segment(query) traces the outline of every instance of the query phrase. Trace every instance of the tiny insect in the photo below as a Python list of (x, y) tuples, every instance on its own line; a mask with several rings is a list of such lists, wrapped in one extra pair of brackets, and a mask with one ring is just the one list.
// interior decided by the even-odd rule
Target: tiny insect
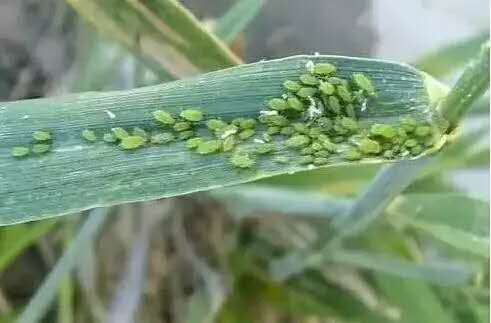
[(336, 72), (336, 67), (333, 65), (329, 63), (319, 63), (314, 66), (312, 71), (314, 74), (323, 75), (328, 75)]
[(287, 103), (284, 99), (274, 98), (275, 99), (271, 99), (268, 103), (269, 108), (273, 110), (280, 111), (286, 110), (288, 107)]
[(176, 122), (174, 117), (169, 113), (165, 111), (161, 110), (155, 110), (157, 111), (153, 111), (152, 114), (155, 120), (160, 123), (167, 125), (172, 125)]
[(47, 131), (36, 131), (33, 133), (33, 137), (36, 141), (40, 142), (44, 141), (48, 141), (52, 139), (51, 133)]
[(222, 141), (220, 140), (210, 140), (208, 141), (204, 141), (199, 144), (197, 148), (197, 152), (200, 154), (210, 154), (218, 152), (222, 147)]
[(366, 91), (369, 96), (374, 96), (376, 95), (374, 86), (373, 85), (371, 81), (365, 74), (361, 73), (355, 73), (351, 76), (355, 84), (361, 89), (365, 91)]
[(124, 138), (129, 136), (129, 133), (124, 129), (120, 127), (116, 127), (111, 129), (112, 132), (115, 137), (120, 140), (124, 139)]
[(32, 147), (32, 152), (36, 154), (42, 154), (46, 153), (51, 150), (51, 145), (47, 144), (34, 144)]
[(304, 135), (295, 135), (286, 141), (286, 144), (288, 147), (299, 148), (307, 146), (310, 142), (310, 138), (308, 136)]
[(145, 138), (138, 136), (130, 135), (132, 136), (127, 136), (121, 139), (120, 146), (122, 149), (127, 150), (131, 150), (139, 148), (145, 144)]
[(200, 110), (192, 109), (187, 109), (183, 111), (182, 111), (180, 115), (182, 118), (188, 121), (193, 122), (198, 122), (202, 120), (203, 118), (203, 114)]
[(12, 156), (18, 158), (24, 157), (30, 154), (30, 150), (28, 147), (18, 146), (12, 148), (11, 153)]
[(86, 140), (90, 142), (95, 142), (97, 139), (97, 137), (94, 131), (87, 129), (86, 129), (82, 131), (82, 137)]
[(230, 158), (230, 161), (235, 167), (240, 168), (250, 168), (255, 164), (255, 160), (247, 153), (241, 152), (236, 152), (238, 153), (234, 153)]
[(194, 137), (196, 138), (191, 138), (186, 141), (186, 148), (191, 149), (196, 149), (203, 141), (203, 139), (198, 137)]

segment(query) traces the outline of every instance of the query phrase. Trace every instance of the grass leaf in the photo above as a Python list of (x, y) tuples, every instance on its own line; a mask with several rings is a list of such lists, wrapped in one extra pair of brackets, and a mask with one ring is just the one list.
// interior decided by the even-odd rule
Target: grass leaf
[(140, 56), (158, 74), (177, 76), (197, 74), (201, 70), (215, 70), (239, 64), (240, 60), (215, 36), (204, 28), (193, 14), (186, 9), (180, 2), (173, 0), (120, 1), (116, 0), (66, 0), (78, 13), (105, 35), (117, 40), (132, 52)]
[[(371, 76), (379, 95), (360, 116), (359, 122), (368, 126), (373, 123), (390, 121), (409, 116), (435, 124), (434, 106), (442, 94), (436, 82), (408, 66), (384, 61), (334, 56), (295, 56), (289, 58), (255, 63), (211, 73), (195, 78), (127, 91), (97, 93), (91, 92), (64, 97), (3, 103), (0, 107), (0, 175), (4, 184), (0, 188), (0, 224), (4, 225), (49, 217), (101, 206), (173, 196), (256, 180), (261, 178), (316, 168), (311, 165), (299, 165), (295, 161), (296, 155), (283, 144), (277, 146), (278, 152), (260, 158), (252, 170), (239, 170), (231, 164), (226, 154), (201, 155), (191, 151), (180, 140), (164, 145), (154, 145), (133, 151), (123, 151), (116, 145), (103, 142), (100, 138), (111, 129), (137, 127), (154, 131), (156, 127), (152, 112), (161, 108), (177, 116), (184, 109), (192, 107), (201, 108), (207, 118), (221, 118), (227, 121), (237, 117), (257, 117), (260, 111), (266, 109), (267, 100), (281, 95), (283, 82), (303, 74), (307, 63), (328, 61), (337, 65), (341, 76), (348, 77), (354, 72), (363, 72)], [(42, 129), (50, 131), (54, 137), (52, 151), (43, 155), (19, 159), (10, 155), (12, 147), (32, 144), (32, 132)], [(327, 165), (334, 165), (387, 162), (377, 156), (349, 163), (337, 154), (329, 158)], [(86, 129), (93, 130), (99, 138), (98, 142), (89, 142), (80, 135)], [(293, 162), (281, 164), (274, 162), (270, 156), (289, 157)], [(207, 135), (205, 122), (198, 122), (197, 133)], [(133, 147), (142, 143), (133, 137), (127, 142)], [(255, 148), (251, 142), (245, 149)]]
[(260, 11), (266, 1), (267, 0), (238, 0), (231, 9), (216, 21), (214, 32), (218, 37), (227, 43), (232, 42), (240, 32), (242, 32), (257, 15)]
[(469, 57), (475, 56), (479, 51), (482, 43), (489, 39), (489, 31), (485, 31), (462, 40), (456, 42), (438, 49), (424, 56), (415, 62), (415, 66), (428, 73), (436, 77), (444, 76), (463, 66), (467, 63)]

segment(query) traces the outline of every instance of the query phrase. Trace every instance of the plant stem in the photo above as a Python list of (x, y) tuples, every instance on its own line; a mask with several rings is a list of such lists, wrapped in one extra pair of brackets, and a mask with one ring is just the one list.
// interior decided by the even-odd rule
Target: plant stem
[(472, 105), (489, 87), (490, 78), (489, 74), (490, 68), (490, 49), (489, 42), (486, 42), (482, 47), (480, 55), (475, 60), (471, 61), (448, 95), (443, 101), (440, 106), (440, 110), (443, 116), (449, 123), (449, 127), (448, 131), (452, 131), (457, 126), (459, 122)]

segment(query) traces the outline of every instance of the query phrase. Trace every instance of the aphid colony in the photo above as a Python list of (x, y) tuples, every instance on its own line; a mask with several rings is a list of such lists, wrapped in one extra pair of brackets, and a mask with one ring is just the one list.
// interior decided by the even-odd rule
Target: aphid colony
[[(231, 163), (237, 168), (249, 168), (253, 166), (260, 155), (274, 154), (273, 160), (278, 163), (294, 163), (302, 165), (312, 164), (318, 166), (327, 164), (331, 157), (338, 156), (345, 160), (353, 161), (368, 157), (381, 156), (387, 159), (421, 154), (424, 150), (433, 145), (437, 134), (428, 123), (421, 123), (411, 118), (406, 118), (395, 124), (372, 124), (368, 126), (361, 126), (357, 120), (359, 112), (365, 110), (369, 100), (377, 95), (376, 90), (368, 77), (361, 73), (354, 73), (349, 80), (336, 76), (336, 66), (326, 63), (308, 66), (308, 72), (300, 76), (298, 80), (288, 80), (283, 83), (284, 93), (281, 97), (269, 99), (266, 110), (261, 111), (256, 118), (237, 118), (228, 121), (214, 118), (207, 119), (203, 112), (197, 109), (185, 109), (177, 116), (163, 110), (152, 111), (152, 115), (158, 130), (149, 132), (141, 128), (135, 127), (129, 131), (120, 127), (112, 128), (100, 137), (93, 130), (87, 129), (80, 134), (86, 142), (95, 142), (100, 139), (109, 144), (117, 144), (122, 150), (132, 150), (151, 145), (161, 145), (180, 140), (185, 142), (186, 147), (198, 154), (226, 153)], [(38, 154), (46, 152), (50, 149), (51, 133), (43, 131), (36, 131), (33, 136), (36, 143), (32, 148), (24, 147), (14, 147), (11, 154), (16, 157), (23, 157), (32, 152)], [(198, 127), (206, 124), (207, 134), (199, 136)], [(289, 157), (279, 152), (286, 149), (290, 151)]]

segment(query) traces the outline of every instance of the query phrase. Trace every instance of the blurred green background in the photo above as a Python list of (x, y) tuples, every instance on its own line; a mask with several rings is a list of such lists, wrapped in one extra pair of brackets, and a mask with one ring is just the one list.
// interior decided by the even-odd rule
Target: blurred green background
[[(457, 140), (429, 163), (402, 195), (395, 198), (379, 217), (363, 231), (305, 268), (299, 269), (294, 257), (312, 253), (326, 237), (333, 219), (340, 218), (356, 197), (367, 188), (382, 166), (338, 167), (275, 177), (257, 183), (175, 198), (116, 206), (51, 220), (0, 228), (0, 322), (17, 322), (77, 322), (378, 322), (436, 323), (489, 322), (489, 93), (476, 103), (463, 123)], [(481, 43), (489, 38), (489, 2), (481, 0), (463, 1), (434, 0), (397, 2), (386, 0), (361, 1), (225, 0), (181, 0), (210, 32), (216, 32), (244, 62), (309, 53), (317, 53), (380, 58), (409, 62), (451, 86), (468, 61), (477, 55)], [(70, 5), (60, 0), (1, 0), (0, 5), (0, 101), (59, 95), (72, 92), (125, 89), (158, 83), (169, 78), (147, 58), (160, 56), (161, 52), (135, 52), (122, 45), (118, 38), (98, 33), (92, 24), (87, 24)], [(186, 77), (207, 71), (203, 68), (191, 71), (170, 54), (162, 58), (177, 71), (173, 77)], [(127, 33), (132, 36), (133, 25), (127, 24)], [(97, 20), (96, 25), (106, 25), (108, 21)], [(116, 13), (119, 1), (112, 1)], [(197, 59), (208, 54), (196, 52)]]

